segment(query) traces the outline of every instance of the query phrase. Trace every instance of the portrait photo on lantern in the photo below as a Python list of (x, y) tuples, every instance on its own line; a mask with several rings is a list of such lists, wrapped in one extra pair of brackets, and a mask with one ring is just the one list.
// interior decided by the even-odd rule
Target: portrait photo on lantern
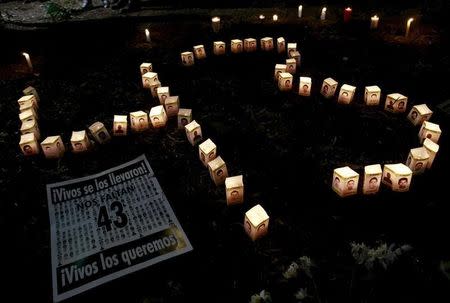
[(259, 302), (314, 303), (337, 302), (450, 302), (449, 186), (450, 154), (450, 92), (449, 1), (430, 0), (328, 1), (147, 1), (74, 0), (29, 1), (7, 0), (0, 2), (0, 94), (0, 149), (0, 217), (4, 257), (4, 301), (35, 302)]

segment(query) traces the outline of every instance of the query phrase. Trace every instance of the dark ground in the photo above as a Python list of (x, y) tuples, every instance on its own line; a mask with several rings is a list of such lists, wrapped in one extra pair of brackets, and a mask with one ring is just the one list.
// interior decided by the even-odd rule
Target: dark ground
[[(2, 155), (0, 162), (1, 221), (3, 225), (2, 250), (7, 256), (7, 287), (16, 297), (15, 301), (51, 302), (50, 238), (45, 184), (92, 174), (125, 162), (145, 153), (194, 248), (192, 252), (100, 286), (67, 302), (245, 302), (262, 288), (271, 292), (274, 302), (295, 302), (293, 295), (300, 286), (308, 288), (311, 302), (448, 302), (449, 282), (439, 269), (440, 262), (450, 258), (448, 219), (448, 174), (449, 162), (448, 117), (436, 112), (432, 120), (442, 126), (441, 148), (432, 170), (414, 179), (410, 193), (394, 193), (384, 189), (373, 197), (357, 196), (340, 200), (330, 188), (332, 169), (348, 164), (362, 174), (364, 164), (404, 162), (410, 148), (419, 146), (416, 127), (408, 122), (405, 114), (391, 115), (378, 108), (367, 108), (361, 103), (364, 85), (379, 85), (384, 93), (399, 92), (408, 96), (411, 104), (426, 103), (433, 109), (448, 98), (449, 49), (446, 32), (434, 33), (428, 45), (426, 33), (415, 32), (410, 42), (398, 37), (402, 30), (384, 29), (377, 33), (369, 33), (366, 23), (356, 22), (346, 27), (339, 23), (320, 26), (308, 22), (295, 25), (244, 24), (227, 26), (218, 36), (211, 33), (208, 19), (191, 19), (187, 17), (151, 23), (153, 43), (151, 49), (143, 38), (143, 24), (119, 21), (85, 25), (69, 25), (38, 32), (2, 32), (3, 40), (10, 42), (2, 51), (3, 66), (1, 75), (0, 136)], [(72, 130), (83, 129), (98, 120), (111, 127), (113, 115), (148, 109), (157, 103), (140, 85), (139, 63), (151, 61), (163, 84), (170, 86), (171, 93), (180, 95), (182, 107), (193, 108), (194, 118), (201, 123), (205, 137), (215, 142), (232, 175), (244, 174), (246, 201), (242, 206), (227, 208), (223, 187), (215, 187), (184, 134), (171, 125), (165, 130), (113, 139), (111, 143), (85, 155), (66, 154), (60, 161), (45, 160), (42, 155), (26, 159), (18, 150), (19, 126), (17, 101), (26, 85), (33, 85), (41, 96), (39, 125), (43, 136), (61, 134), (67, 143)], [(282, 36), (298, 43), (304, 60), (298, 75), (313, 76), (313, 95), (309, 98), (278, 91), (272, 79), (274, 63), (284, 63), (285, 56), (263, 52), (215, 57), (212, 53), (212, 41), (247, 37)], [(414, 249), (386, 270), (369, 279), (352, 258), (349, 245), (352, 240), (374, 246), (382, 242), (411, 245)], [(271, 216), (269, 235), (253, 244), (242, 229), (244, 211), (260, 202)], [(321, 98), (319, 92), (321, 81), (328, 76), (358, 87), (355, 104), (339, 107), (335, 101)], [(306, 278), (285, 282), (281, 274), (292, 261), (302, 255), (310, 256), (316, 264), (314, 283)], [(180, 67), (179, 53), (201, 43), (205, 44), (209, 57), (191, 68)], [(27, 77), (20, 54), (21, 50), (28, 50), (34, 59), (40, 77)]]

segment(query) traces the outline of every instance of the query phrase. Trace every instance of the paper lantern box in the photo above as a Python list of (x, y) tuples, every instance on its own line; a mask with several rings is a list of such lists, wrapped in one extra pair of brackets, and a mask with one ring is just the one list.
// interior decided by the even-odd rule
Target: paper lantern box
[(395, 94), (389, 94), (386, 98), (385, 105), (384, 109), (389, 112), (396, 113), (402, 113), (406, 111), (407, 101), (408, 103), (408, 98), (398, 93), (393, 93)]
[(429, 158), (427, 162), (427, 167), (428, 169), (431, 168), (437, 153), (439, 150), (439, 145), (430, 140), (431, 139), (426, 138), (423, 143), (423, 146), (427, 151), (429, 155)]
[(41, 142), (41, 147), (46, 158), (61, 158), (63, 155), (65, 151), (65, 147), (62, 140), (61, 136), (50, 136), (45, 139), (45, 140)]
[(179, 96), (169, 96), (165, 101), (165, 107), (166, 113), (168, 117), (177, 116), (179, 108), (179, 104), (180, 104), (179, 100)]
[(152, 63), (143, 63), (140, 65), (140, 69), (141, 75), (143, 75), (149, 72), (153, 72)]
[(184, 129), (184, 127), (192, 121), (192, 109), (180, 108), (178, 112), (178, 119), (177, 117), (178, 127), (180, 129)]
[(309, 77), (300, 77), (299, 86), (299, 92), (298, 90), (299, 95), (304, 96), (310, 96), (311, 91), (312, 79)]
[(89, 128), (90, 133), (91, 133), (95, 140), (97, 142), (100, 144), (104, 144), (108, 142), (111, 138), (110, 134), (109, 133), (105, 127), (103, 123), (97, 121), (92, 124)]
[(19, 105), (19, 107), (21, 107), (25, 105), (30, 104), (36, 109), (38, 108), (38, 106), (36, 98), (34, 95), (25, 95), (27, 96), (23, 96), (17, 101)]
[(166, 98), (170, 96), (170, 92), (169, 87), (165, 86), (166, 87), (158, 87), (157, 90), (158, 99), (159, 99), (161, 105), (164, 105)]
[(297, 43), (288, 43), (287, 48), (288, 57), (291, 58), (293, 58), (293, 54), (296, 50), (297, 52)]
[(19, 145), (24, 155), (29, 156), (34, 155), (39, 153), (39, 146), (37, 140), (37, 139), (34, 134), (35, 133), (30, 133), (22, 135), (21, 136), (19, 144)]
[(23, 122), (20, 129), (22, 135), (23, 134), (34, 133), (35, 136), (38, 141), (40, 138), (40, 131), (36, 120), (29, 120), (31, 121), (27, 121)]
[(215, 41), (213, 44), (213, 51), (215, 55), (224, 55), (226, 47), (225, 42), (221, 41)]
[(158, 80), (157, 82), (152, 84), (150, 87), (151, 94), (154, 98), (158, 97), (157, 91), (161, 86), (161, 84)]
[(24, 111), (19, 114), (19, 118), (23, 124), (23, 122), (31, 121), (36, 120), (37, 120), (37, 118), (34, 111), (30, 109)]
[(126, 115), (114, 115), (113, 126), (113, 135), (116, 136), (126, 136), (127, 134), (127, 126), (128, 124)]
[(274, 77), (275, 81), (279, 82), (278, 81), (280, 74), (286, 72), (286, 65), (284, 64), (276, 64), (275, 67)]
[(278, 39), (277, 37), (277, 49), (278, 53), (282, 53), (286, 51), (286, 46), (285, 39), (283, 37), (279, 37)]
[(38, 117), (34, 101), (28, 101), (30, 102), (26, 102), (21, 105), (20, 105), (19, 109), (20, 113), (30, 110), (34, 113), (33, 114), (36, 118)]
[(335, 169), (333, 175), (333, 184), (332, 188), (339, 196), (344, 197), (356, 194), (358, 188), (359, 174), (350, 168), (351, 167), (345, 166), (347, 167), (343, 167)]
[(419, 138), (421, 143), (427, 138), (436, 143), (438, 143), (441, 134), (441, 130), (439, 125), (428, 121), (424, 121), (421, 128), (420, 129), (419, 134)]
[(420, 174), (424, 172), (427, 166), (428, 162), (430, 156), (426, 148), (422, 147), (417, 147), (419, 148), (415, 148), (411, 149), (406, 162), (406, 165), (412, 170), (413, 174)]
[(231, 52), (234, 53), (241, 53), (243, 50), (243, 41), (239, 39), (235, 39), (231, 40)]
[(143, 88), (151, 88), (151, 86), (156, 84), (159, 83), (158, 76), (158, 74), (153, 72), (148, 72), (142, 75)]
[(252, 38), (247, 38), (245, 39), (244, 40), (244, 51), (249, 52), (253, 52), (257, 50), (257, 44), (256, 39)]
[(202, 132), (201, 127), (194, 119), (192, 122), (188, 123), (185, 127), (185, 129), (188, 140), (193, 146), (198, 143), (202, 140)]
[(265, 37), (261, 39), (260, 38), (261, 48), (264, 51), (269, 51), (273, 50), (273, 38), (271, 37)]
[(131, 129), (136, 132), (139, 132), (147, 130), (149, 126), (148, 121), (148, 115), (146, 112), (142, 111), (138, 111), (130, 113)]
[(296, 65), (297, 67), (296, 60), (293, 58), (289, 58), (291, 59), (286, 59), (286, 72), (293, 74), (297, 73), (296, 72)]
[(206, 58), (206, 54), (205, 50), (204, 45), (198, 45), (193, 47), (194, 53), (196, 59), (202, 59)]
[(246, 212), (244, 222), (244, 227), (246, 232), (250, 238), (254, 241), (262, 237), (267, 234), (268, 230), (269, 222), (269, 217), (266, 212), (262, 207), (262, 206), (258, 204)]
[(414, 105), (408, 115), (408, 118), (415, 126), (420, 125), (425, 121), (428, 121), (431, 117), (433, 113), (428, 107), (426, 104)]
[(40, 98), (38, 94), (36, 89), (34, 87), (30, 86), (26, 87), (23, 91), (23, 94), (26, 95), (33, 95), (35, 98), (37, 104), (40, 102)]
[(181, 55), (182, 64), (185, 66), (190, 66), (194, 65), (194, 57), (193, 52), (192, 52), (186, 51), (188, 52), (182, 52)]
[(222, 158), (219, 156), (214, 159), (208, 162), (208, 168), (210, 175), (216, 186), (224, 183), (225, 179), (228, 177), (228, 173), (226, 165)]
[(410, 168), (402, 163), (396, 164), (388, 164), (384, 165), (382, 183), (389, 187), (394, 191), (400, 192), (404, 192), (409, 190), (410, 185), (412, 177), (412, 172)]
[(72, 134), (71, 139), (72, 151), (75, 153), (79, 153), (88, 151), (90, 147), (90, 142), (88, 137), (86, 133), (87, 132), (83, 130), (81, 131), (73, 131)]
[(241, 175), (237, 175), (239, 176), (227, 177), (225, 180), (226, 195), (227, 205), (238, 204), (243, 203), (244, 201), (244, 191), (243, 176)]
[(301, 62), (301, 56), (299, 51), (295, 51), (291, 54), (293, 55), (289, 58), (292, 58), (296, 60), (297, 67), (298, 66), (300, 66)]
[(152, 107), (149, 114), (151, 122), (154, 128), (160, 128), (165, 126), (167, 121), (167, 115), (166, 113), (163, 105), (159, 105), (159, 106)]
[(333, 97), (336, 91), (338, 84), (339, 83), (332, 78), (326, 78), (323, 82), (321, 89), (321, 93), (324, 97), (329, 98)]
[(203, 164), (207, 167), (209, 162), (215, 159), (216, 157), (217, 152), (217, 148), (216, 146), (211, 139), (207, 139), (207, 140), (200, 144), (199, 147), (199, 157)]
[(371, 165), (365, 166), (364, 171), (364, 173), (363, 194), (373, 194), (378, 193), (381, 182), (382, 174), (382, 170), (381, 165), (377, 164), (373, 164), (375, 165)]
[(278, 85), (279, 89), (282, 91), (288, 91), (292, 89), (293, 79), (293, 78), (292, 74), (284, 72), (279, 74)]
[(365, 91), (364, 100), (366, 105), (371, 106), (379, 105), (381, 96), (381, 89), (377, 86), (367, 86), (365, 87)]
[(341, 88), (339, 94), (338, 103), (344, 104), (348, 104), (352, 102), (356, 89), (356, 87), (346, 84), (344, 84)]

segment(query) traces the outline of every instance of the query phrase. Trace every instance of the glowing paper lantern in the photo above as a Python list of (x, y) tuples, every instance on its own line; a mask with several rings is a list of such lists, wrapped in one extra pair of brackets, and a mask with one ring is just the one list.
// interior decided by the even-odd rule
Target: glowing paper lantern
[(188, 123), (185, 127), (185, 129), (188, 140), (193, 146), (198, 143), (202, 140), (202, 132), (201, 127), (194, 119), (192, 122)]
[(21, 128), (20, 127), (21, 134), (24, 134), (33, 133), (38, 141), (40, 138), (40, 131), (36, 120), (29, 120), (31, 121), (26, 121), (22, 123)]
[(37, 104), (39, 103), (40, 99), (36, 89), (34, 87), (30, 86), (26, 87), (23, 91), (23, 93), (26, 97), (26, 95), (33, 95), (35, 98)]
[(420, 104), (422, 105), (417, 105), (413, 106), (409, 114), (408, 113), (408, 118), (415, 126), (420, 125), (425, 121), (428, 121), (431, 117), (433, 113), (428, 107), (426, 104)]
[(193, 52), (192, 52), (186, 51), (188, 52), (182, 52), (181, 55), (182, 64), (185, 66), (190, 66), (194, 65), (194, 57)]
[(127, 134), (127, 124), (128, 124), (126, 115), (114, 115), (113, 128), (113, 135), (116, 136), (126, 136)]
[(291, 58), (292, 58), (293, 53), (297, 50), (297, 43), (288, 43), (287, 48), (288, 57)]
[(198, 46), (194, 46), (193, 48), (196, 60), (197, 59), (202, 59), (206, 58), (206, 54), (205, 50), (204, 45), (196, 45)]
[(370, 29), (376, 29), (378, 28), (379, 18), (377, 15), (375, 15), (371, 17)]
[(36, 120), (37, 120), (37, 118), (34, 111), (30, 109), (24, 111), (19, 114), (19, 119), (20, 119), (22, 123), (31, 121)]
[(429, 155), (429, 158), (427, 164), (427, 168), (430, 169), (433, 163), (437, 153), (439, 150), (439, 145), (430, 140), (431, 139), (426, 138), (423, 143), (423, 146), (427, 151)]
[(327, 9), (326, 7), (323, 7), (321, 10), (320, 20), (323, 21), (326, 19), (326, 15)]
[(419, 138), (421, 143), (427, 138), (434, 142), (434, 143), (438, 143), (441, 134), (441, 130), (439, 125), (428, 121), (424, 121), (421, 128), (419, 132)]
[(89, 150), (91, 145), (88, 137), (85, 130), (81, 130), (83, 131), (73, 131), (72, 134), (71, 138), (72, 152), (76, 153), (80, 153), (85, 152)]
[(352, 102), (356, 89), (356, 87), (347, 84), (343, 84), (339, 92), (338, 103), (344, 104), (348, 104)]
[(168, 117), (177, 116), (179, 108), (180, 103), (179, 100), (179, 96), (170, 96), (166, 98), (164, 106)]
[(184, 129), (184, 127), (192, 121), (192, 109), (179, 108), (177, 119), (179, 129)]
[(150, 87), (151, 94), (154, 98), (158, 97), (157, 91), (161, 86), (161, 82), (157, 81), (157, 82), (152, 84)]
[(333, 97), (336, 91), (338, 84), (339, 83), (332, 78), (326, 78), (323, 82), (321, 89), (321, 93), (324, 97), (329, 98)]
[(200, 144), (199, 145), (199, 157), (205, 167), (207, 167), (209, 162), (215, 159), (216, 158), (217, 148), (213, 141), (211, 139), (207, 139), (207, 140)]
[(241, 53), (243, 50), (243, 41), (239, 39), (235, 39), (231, 40), (231, 52), (234, 53)]
[(64, 155), (65, 149), (61, 136), (50, 136), (45, 139), (45, 140), (41, 142), (41, 147), (46, 158), (60, 158)]
[(250, 238), (254, 241), (266, 235), (268, 231), (269, 223), (269, 217), (266, 212), (262, 207), (262, 206), (258, 204), (246, 212), (244, 222), (244, 227), (246, 232)]
[(406, 165), (412, 170), (413, 174), (420, 174), (424, 172), (427, 167), (429, 158), (430, 156), (427, 150), (423, 147), (418, 147), (420, 148), (415, 148), (411, 149), (406, 162)]
[(154, 128), (160, 128), (165, 126), (167, 122), (167, 115), (166, 113), (163, 105), (159, 105), (159, 106), (152, 107), (149, 114), (150, 120)]
[(349, 7), (348, 7), (344, 9), (344, 23), (348, 23), (350, 21), (352, 13), (352, 9)]
[(226, 197), (227, 201), (227, 205), (238, 204), (243, 203), (244, 201), (244, 191), (243, 176), (241, 175), (237, 175), (239, 176), (228, 177), (225, 179)]
[(244, 40), (244, 51), (247, 52), (253, 52), (257, 50), (257, 44), (256, 39), (252, 38), (247, 38), (245, 39)]
[(284, 64), (276, 64), (275, 67), (274, 78), (276, 82), (277, 80), (277, 83), (280, 75), (280, 74), (286, 72), (286, 70), (287, 66)]
[(381, 89), (377, 86), (367, 86), (365, 87), (365, 91), (364, 100), (366, 105), (371, 106), (379, 105), (381, 96)]
[(310, 96), (311, 92), (312, 80), (310, 77), (300, 77), (299, 86), (299, 92), (298, 90), (299, 95), (304, 96)]
[(218, 16), (211, 18), (213, 32), (217, 33), (218, 31), (219, 33), (220, 27), (220, 17), (216, 17)]
[(149, 72), (153, 72), (152, 63), (142, 63), (140, 66), (140, 68), (141, 76)]
[(293, 82), (293, 78), (292, 74), (284, 72), (279, 74), (278, 85), (279, 89), (282, 91), (288, 91), (292, 89)]
[(288, 58), (290, 59), (286, 59), (286, 72), (287, 72), (293, 75), (294, 74), (296, 73), (296, 69), (297, 63), (295, 59), (296, 58)]
[(151, 86), (156, 84), (159, 83), (158, 74), (153, 72), (148, 72), (142, 75), (143, 88), (151, 88)]
[(213, 53), (216, 55), (224, 55), (226, 50), (226, 47), (225, 42), (221, 41), (215, 41), (213, 44)]
[(373, 194), (378, 193), (381, 182), (382, 174), (382, 170), (381, 165), (377, 164), (373, 165), (369, 165), (364, 167), (364, 173), (363, 194)]
[(214, 159), (208, 162), (208, 168), (210, 175), (216, 186), (224, 183), (225, 179), (228, 177), (228, 173), (226, 165), (222, 158), (219, 156)]
[(296, 60), (297, 67), (298, 66), (300, 66), (301, 62), (301, 56), (299, 51), (294, 51), (291, 56), (290, 58), (292, 58)]
[(388, 164), (384, 165), (382, 183), (389, 187), (394, 191), (400, 192), (404, 192), (409, 190), (410, 185), (412, 177), (412, 172), (410, 168), (402, 163), (396, 164)]
[(282, 53), (286, 51), (286, 46), (285, 39), (283, 37), (279, 37), (278, 39), (277, 37), (277, 51), (278, 53)]
[(32, 111), (34, 116), (37, 117), (38, 117), (36, 110), (36, 104), (34, 100), (33, 98), (33, 100), (29, 100), (25, 102), (24, 102), (20, 105), (19, 110), (21, 113), (26, 111), (30, 110)]
[(26, 95), (24, 96), (23, 96), (17, 101), (19, 105), (19, 106), (23, 106), (29, 104), (31, 104), (36, 110), (38, 107), (38, 105), (36, 97), (33, 95)]
[(265, 37), (260, 40), (261, 45), (261, 49), (264, 51), (269, 51), (273, 50), (273, 38), (271, 37)]
[(157, 90), (158, 99), (159, 99), (161, 105), (164, 105), (166, 98), (170, 96), (170, 92), (169, 87), (165, 86), (166, 87), (158, 87)]
[(358, 184), (359, 178), (359, 174), (350, 168), (351, 167), (345, 166), (347, 167), (343, 167), (335, 169), (333, 175), (333, 183), (332, 188), (339, 196), (344, 197), (357, 194)]
[(142, 111), (137, 111), (135, 112), (131, 112), (130, 115), (131, 129), (136, 132), (139, 132), (147, 130), (149, 126), (148, 115), (146, 112)]
[(395, 94), (389, 94), (386, 98), (385, 105), (384, 109), (389, 112), (396, 113), (402, 113), (406, 111), (407, 101), (408, 103), (408, 98), (398, 93), (393, 93)]
[(109, 133), (105, 127), (103, 123), (96, 121), (98, 122), (94, 122), (90, 127), (89, 125), (89, 130), (91, 134), (94, 138), (96, 142), (100, 144), (104, 144), (108, 142), (111, 138), (110, 134)]
[(39, 153), (39, 146), (36, 138), (34, 134), (35, 133), (29, 133), (27, 134), (21, 135), (19, 145), (24, 155), (27, 156), (35, 155)]

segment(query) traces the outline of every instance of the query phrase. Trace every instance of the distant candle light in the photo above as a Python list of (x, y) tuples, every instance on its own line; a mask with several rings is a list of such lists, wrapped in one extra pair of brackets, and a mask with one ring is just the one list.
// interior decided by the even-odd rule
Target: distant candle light
[(31, 61), (30, 56), (28, 53), (24, 52), (22, 54), (25, 58), (27, 62), (27, 64), (29, 68), (31, 73), (33, 73), (33, 66)]
[(345, 7), (344, 14), (344, 22), (346, 23), (350, 21), (351, 17), (352, 11), (351, 7), (347, 7), (346, 9)]
[(302, 5), (299, 5), (298, 8), (298, 18), (302, 18), (302, 7), (303, 9)]
[(259, 19), (262, 20), (266, 19), (265, 18), (265, 16), (261, 14), (260, 16), (259, 14)]
[(273, 17), (273, 21), (278, 21), (278, 15), (274, 14)]
[(414, 18), (410, 18), (409, 20), (408, 18), (407, 25), (405, 35), (406, 39), (409, 35), (411, 24), (414, 20)]
[(212, 25), (213, 31), (217, 33), (220, 29), (220, 19), (221, 21), (220, 17), (216, 16), (211, 19), (212, 23)]
[(151, 40), (150, 33), (149, 29), (145, 29), (145, 33), (147, 42), (149, 42), (150, 44)]
[(375, 15), (371, 17), (371, 20), (370, 29), (377, 29), (378, 27), (379, 17), (376, 15)]
[(325, 20), (326, 18), (326, 14), (327, 8), (325, 7), (323, 7), (321, 11), (320, 20)]

